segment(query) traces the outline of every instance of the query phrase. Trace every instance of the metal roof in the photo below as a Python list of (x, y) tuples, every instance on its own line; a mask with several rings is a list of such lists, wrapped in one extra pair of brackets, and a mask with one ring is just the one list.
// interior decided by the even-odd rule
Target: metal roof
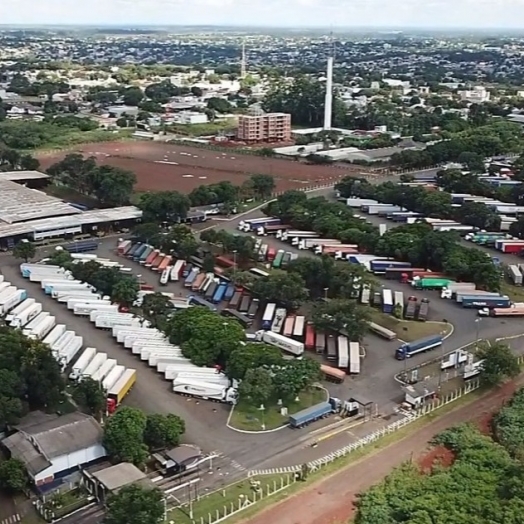
[(78, 412), (74, 412), (61, 417), (55, 416), (44, 417), (16, 426), (17, 432), (3, 440), (2, 444), (10, 451), (12, 455), (25, 463), (28, 471), (34, 475), (42, 471), (51, 465), (51, 459), (85, 449), (101, 443), (103, 435), (102, 428), (94, 418)]
[(47, 217), (53, 217), (61, 215), (69, 215), (81, 213), (78, 209), (68, 204), (57, 198), (48, 195), (40, 191), (26, 187), (16, 183), (11, 180), (3, 179), (0, 175), (0, 220), (10, 224)]
[(142, 211), (133, 206), (126, 206), (117, 208), (107, 209), (91, 210), (79, 213), (75, 215), (64, 217), (57, 217), (35, 220), (13, 224), (4, 224), (0, 223), (0, 238), (12, 237), (34, 233), (79, 227), (84, 225), (123, 221), (128, 220), (139, 219), (142, 215)]
[(19, 181), (45, 179), (49, 178), (49, 175), (36, 171), (9, 171), (0, 173), (0, 180)]
[(123, 462), (96, 472), (92, 473), (92, 476), (98, 480), (108, 491), (114, 491), (127, 485), (147, 479), (147, 475), (131, 463)]

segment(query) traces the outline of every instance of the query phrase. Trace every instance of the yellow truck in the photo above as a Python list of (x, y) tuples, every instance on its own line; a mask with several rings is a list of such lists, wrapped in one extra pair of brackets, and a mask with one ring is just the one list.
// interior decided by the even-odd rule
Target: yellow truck
[(107, 410), (109, 414), (113, 413), (118, 407), (136, 382), (136, 369), (126, 369), (122, 375), (107, 393)]

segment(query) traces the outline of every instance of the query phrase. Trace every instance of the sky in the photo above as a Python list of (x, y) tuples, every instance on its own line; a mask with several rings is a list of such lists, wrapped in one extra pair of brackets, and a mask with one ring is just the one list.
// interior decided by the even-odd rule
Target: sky
[(524, 18), (524, 0), (0, 0), (0, 24), (45, 25), (69, 24), (98, 25), (204, 25), (294, 27), (380, 27), (448, 28), (495, 28), (520, 29)]

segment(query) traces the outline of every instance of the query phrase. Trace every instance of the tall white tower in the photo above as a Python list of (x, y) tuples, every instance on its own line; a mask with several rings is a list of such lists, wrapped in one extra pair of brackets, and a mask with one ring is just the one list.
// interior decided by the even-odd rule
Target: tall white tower
[(324, 130), (330, 130), (332, 125), (332, 96), (333, 84), (332, 80), (333, 74), (333, 66), (334, 58), (330, 55), (327, 62), (326, 86), (325, 101), (324, 124)]

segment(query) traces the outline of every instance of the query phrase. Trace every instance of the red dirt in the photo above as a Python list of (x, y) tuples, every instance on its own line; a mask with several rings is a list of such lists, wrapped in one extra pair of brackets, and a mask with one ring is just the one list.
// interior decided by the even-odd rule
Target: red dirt
[[(239, 154), (227, 150), (217, 151), (179, 145), (153, 142), (120, 142), (89, 144), (78, 147), (75, 151), (96, 157), (99, 163), (112, 165), (133, 171), (137, 177), (136, 191), (165, 190), (177, 190), (183, 192), (189, 192), (197, 186), (227, 180), (239, 186), (253, 174), (269, 174), (275, 178), (276, 191), (310, 187), (329, 183), (351, 173), (359, 173), (364, 170), (356, 166), (339, 167), (309, 165), (301, 162)], [(44, 169), (63, 158), (70, 150), (54, 154), (43, 154), (39, 158)]]
[(422, 472), (426, 473), (430, 473), (436, 465), (437, 466), (448, 467), (452, 465), (455, 459), (455, 456), (453, 452), (444, 446), (436, 446), (427, 452), (426, 454), (419, 458), (418, 463)]
[(433, 436), (450, 427), (464, 422), (482, 420), (489, 414), (496, 412), (513, 394), (517, 387), (524, 385), (524, 374), (514, 382), (508, 383), (494, 391), (484, 395), (470, 404), (460, 407), (435, 420), (415, 433), (355, 463), (295, 495), (271, 507), (252, 518), (242, 522), (252, 524), (327, 524), (347, 522), (355, 516), (356, 511), (353, 505), (359, 494), (382, 480), (394, 468), (411, 459), (416, 460), (427, 451), (427, 444)]

